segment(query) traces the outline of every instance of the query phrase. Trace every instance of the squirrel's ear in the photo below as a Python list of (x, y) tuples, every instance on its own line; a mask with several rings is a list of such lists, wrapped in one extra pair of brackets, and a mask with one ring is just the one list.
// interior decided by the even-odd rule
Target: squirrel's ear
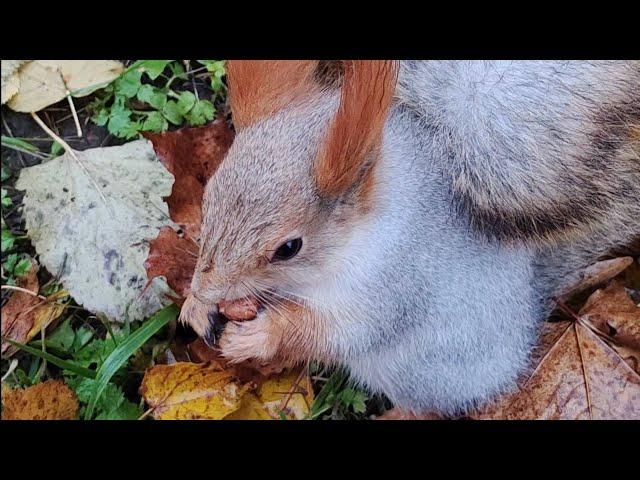
[(282, 60), (267, 61), (229, 60), (226, 65), (230, 104), (234, 123), (238, 129), (255, 122), (274, 113), (299, 98), (309, 93), (318, 86), (314, 79), (314, 74), (318, 65), (318, 60), (306, 60), (302, 61)]
[(383, 128), (394, 94), (398, 73), (398, 61), (356, 60), (343, 62), (340, 104), (329, 128), (328, 135), (320, 149), (315, 168), (316, 181), (321, 193), (328, 196), (336, 196), (343, 192), (357, 180), (367, 156), (379, 146)]

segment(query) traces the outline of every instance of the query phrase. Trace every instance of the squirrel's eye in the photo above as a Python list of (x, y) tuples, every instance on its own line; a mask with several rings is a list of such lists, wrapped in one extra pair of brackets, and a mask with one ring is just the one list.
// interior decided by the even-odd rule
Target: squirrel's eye
[(302, 238), (297, 238), (288, 241), (279, 246), (274, 255), (271, 261), (277, 261), (288, 260), (294, 257), (300, 250), (302, 246)]

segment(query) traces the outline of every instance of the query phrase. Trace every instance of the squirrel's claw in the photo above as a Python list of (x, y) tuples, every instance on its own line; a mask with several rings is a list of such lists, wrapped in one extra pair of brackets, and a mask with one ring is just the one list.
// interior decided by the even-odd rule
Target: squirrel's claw
[(215, 347), (222, 334), (223, 333), (227, 323), (227, 319), (219, 312), (217, 308), (208, 313), (207, 316), (209, 324), (206, 334), (203, 337), (205, 343), (211, 348)]

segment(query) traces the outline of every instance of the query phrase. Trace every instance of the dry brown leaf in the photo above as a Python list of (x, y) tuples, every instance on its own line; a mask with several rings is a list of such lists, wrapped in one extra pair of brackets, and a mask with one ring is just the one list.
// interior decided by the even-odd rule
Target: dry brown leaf
[(391, 409), (376, 417), (376, 420), (443, 420), (442, 416), (436, 413), (431, 413), (415, 414), (409, 411), (395, 407)]
[(23, 389), (17, 389), (11, 390), (2, 385), (2, 420), (71, 420), (76, 419), (78, 408), (78, 403), (76, 395), (66, 384), (59, 380), (51, 380)]
[[(67, 291), (61, 291), (45, 300), (21, 291), (14, 291), (1, 310), (1, 327), (2, 337), (21, 343), (26, 343), (60, 316), (65, 311), (65, 305), (56, 303), (57, 299), (68, 295)], [(17, 279), (17, 286), (38, 294), (39, 286), (37, 276), (38, 266), (32, 261), (32, 265), (26, 275)], [(16, 348), (3, 341), (1, 348), (2, 353), (9, 356), (16, 352)]]
[(182, 226), (187, 237), (196, 240), (199, 236), (202, 217), (202, 202), (205, 184), (220, 164), (232, 142), (234, 136), (233, 132), (221, 118), (212, 123), (201, 127), (185, 128), (176, 131), (157, 134), (151, 133), (142, 133), (146, 138), (150, 140), (160, 161), (175, 178), (171, 195), (166, 199), (171, 217), (174, 222)]
[(584, 291), (607, 282), (615, 277), (634, 263), (634, 258), (627, 256), (597, 262), (574, 274), (572, 279), (567, 281), (568, 285), (560, 296), (559, 300), (564, 303), (569, 298), (579, 292)]
[(144, 263), (149, 283), (154, 277), (164, 276), (170, 288), (184, 299), (189, 290), (198, 254), (198, 245), (192, 240), (180, 235), (170, 227), (166, 226), (161, 228), (158, 236), (150, 242), (149, 255)]
[(631, 298), (622, 283), (614, 281), (604, 289), (598, 290), (591, 295), (579, 313), (581, 320), (592, 326), (602, 334), (607, 342), (640, 375), (640, 308)]
[(169, 286), (177, 293), (183, 297), (187, 295), (197, 258), (200, 229), (202, 218), (202, 202), (204, 190), (207, 181), (220, 164), (233, 139), (233, 132), (223, 120), (217, 120), (212, 123), (201, 127), (185, 128), (160, 134), (144, 133), (145, 137), (150, 140), (159, 159), (175, 179), (170, 196), (166, 199), (171, 219), (183, 228), (183, 232), (178, 233), (167, 227), (162, 229), (157, 238), (151, 242), (149, 255), (145, 263), (145, 267), (149, 281), (158, 276), (164, 276)]
[(17, 73), (19, 89), (9, 100), (7, 104), (11, 109), (20, 112), (36, 112), (65, 98), (69, 92), (78, 97), (87, 95), (99, 88), (103, 87), (122, 73), (124, 67), (120, 62), (109, 60), (34, 60), (26, 63), (20, 67)]
[[(540, 347), (536, 353), (532, 366), (533, 372), (521, 383), (519, 391), (501, 398), (498, 402), (471, 416), (478, 419), (640, 419), (640, 374), (634, 370), (625, 357), (639, 339), (631, 332), (637, 332), (638, 312), (631, 311), (630, 299), (622, 296), (623, 289), (618, 286), (595, 292), (582, 310), (583, 316), (577, 322), (567, 321), (546, 324)], [(609, 336), (609, 322), (616, 322), (622, 333), (621, 342), (626, 342), (622, 350), (617, 350), (614, 340), (617, 335)], [(602, 326), (604, 332), (596, 333), (590, 323)]]

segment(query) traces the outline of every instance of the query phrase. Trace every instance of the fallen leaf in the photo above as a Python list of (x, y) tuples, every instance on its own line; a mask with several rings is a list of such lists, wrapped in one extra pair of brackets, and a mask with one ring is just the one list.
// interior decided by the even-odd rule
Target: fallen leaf
[(52, 273), (56, 275), (75, 300), (90, 311), (102, 313), (113, 320), (138, 320), (146, 318), (167, 304), (166, 296), (173, 294), (164, 281), (155, 278), (146, 289), (147, 279), (144, 263), (149, 253), (149, 245), (163, 226), (173, 226), (162, 198), (170, 193), (173, 178), (158, 161), (149, 142), (144, 139), (120, 146), (74, 151), (84, 168), (68, 153), (42, 164), (22, 170), (16, 185), (18, 189), (25, 190), (23, 215), (29, 235), (43, 265)]
[(591, 295), (579, 313), (581, 320), (589, 324), (599, 331), (607, 342), (636, 372), (640, 375), (640, 307), (633, 301), (622, 283), (614, 281), (604, 289), (598, 290)]
[[(1, 330), (3, 339), (7, 338), (19, 343), (27, 343), (63, 313), (66, 305), (56, 303), (55, 300), (69, 295), (66, 291), (62, 291), (45, 300), (21, 291), (14, 291), (1, 310)], [(33, 261), (31, 267), (26, 275), (17, 279), (17, 286), (36, 293), (40, 290), (37, 277), (38, 265)], [(2, 353), (9, 357), (18, 349), (3, 340), (1, 348)]]
[(221, 118), (209, 124), (201, 127), (184, 128), (171, 132), (156, 133), (143, 132), (144, 136), (152, 142), (155, 151), (160, 161), (175, 178), (175, 182), (171, 194), (167, 199), (170, 215), (173, 221), (182, 226), (188, 238), (198, 239), (202, 220), (202, 201), (205, 187), (208, 180), (218, 167), (223, 159), (233, 140), (233, 132)]
[(221, 162), (233, 139), (233, 133), (223, 120), (217, 120), (212, 123), (201, 127), (183, 128), (176, 131), (157, 134), (145, 132), (144, 136), (150, 140), (159, 159), (174, 177), (175, 181), (170, 196), (166, 199), (171, 219), (182, 228), (180, 233), (170, 228), (163, 228), (158, 237), (151, 242), (150, 253), (144, 264), (149, 280), (159, 276), (166, 278), (168, 285), (183, 298), (187, 295), (197, 258), (202, 217), (202, 200), (206, 183)]
[(17, 92), (10, 96), (7, 105), (12, 109), (19, 112), (36, 112), (65, 98), (68, 92), (77, 97), (85, 96), (100, 88), (105, 86), (120, 75), (125, 67), (120, 62), (109, 60), (33, 60), (24, 62), (17, 71), (17, 83), (14, 76), (13, 84), (17, 84)]
[(78, 402), (75, 393), (65, 384), (59, 380), (49, 380), (24, 389), (9, 389), (2, 385), (2, 420), (73, 420), (77, 418)]
[(230, 413), (240, 408), (242, 397), (248, 387), (241, 384), (228, 372), (222, 371), (215, 363), (201, 364), (180, 362), (170, 365), (158, 365), (146, 371), (139, 391), (152, 410), (153, 418), (165, 420), (208, 419), (214, 420), (223, 418)]
[(571, 279), (566, 280), (567, 286), (559, 297), (560, 302), (566, 302), (566, 300), (577, 293), (605, 283), (612, 279), (629, 267), (634, 261), (633, 257), (627, 256), (597, 262), (573, 274)]
[(612, 348), (583, 322), (564, 321), (545, 324), (540, 347), (534, 357), (531, 374), (522, 381), (517, 392), (508, 395), (482, 410), (471, 415), (474, 419), (640, 419), (640, 375)]
[(443, 420), (442, 416), (436, 413), (431, 413), (429, 412), (420, 414), (416, 414), (409, 411), (395, 407), (391, 409), (386, 411), (381, 415), (378, 416), (374, 419), (379, 420)]
[(278, 419), (301, 420), (308, 417), (313, 400), (313, 389), (308, 375), (302, 375), (294, 370), (280, 376), (276, 376), (262, 382), (254, 392), (247, 393), (243, 396), (240, 408), (225, 417), (226, 420), (249, 420)]
[(145, 373), (140, 392), (148, 404), (154, 418), (166, 420), (191, 419), (229, 420), (288, 419), (302, 419), (308, 416), (313, 399), (313, 392), (309, 377), (298, 370), (290, 371), (283, 375), (261, 380), (257, 383), (240, 379), (233, 368), (226, 369), (218, 362), (213, 361), (205, 363), (197, 363), (180, 362), (169, 365), (159, 365), (150, 369)]
[(171, 227), (162, 227), (157, 238), (151, 242), (148, 256), (144, 263), (148, 279), (164, 277), (171, 289), (181, 297), (185, 297), (189, 290), (198, 255), (198, 246), (193, 240), (182, 237)]
[(1, 80), (0, 88), (1, 94), (1, 104), (5, 104), (9, 100), (20, 90), (20, 79), (18, 73), (19, 67), (28, 61), (24, 60), (3, 60), (0, 62)]

